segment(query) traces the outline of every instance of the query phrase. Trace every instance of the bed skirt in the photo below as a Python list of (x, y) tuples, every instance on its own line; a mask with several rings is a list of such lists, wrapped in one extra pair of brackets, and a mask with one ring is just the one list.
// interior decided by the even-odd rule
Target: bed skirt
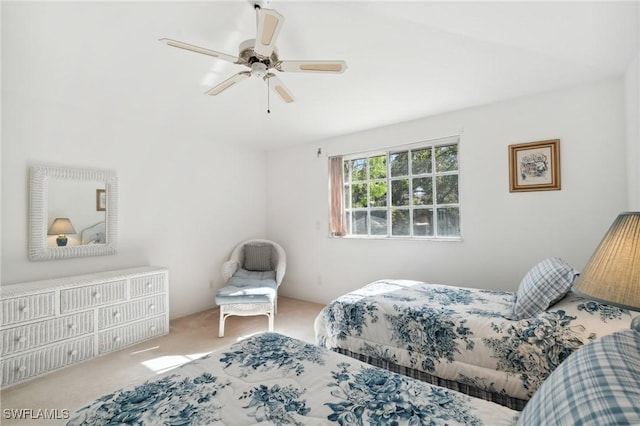
[(489, 392), (471, 385), (451, 380), (447, 380), (425, 372), (396, 364), (385, 360), (371, 357), (363, 354), (357, 353), (341, 348), (332, 348), (333, 351), (350, 357), (374, 366), (378, 367), (432, 384), (444, 387), (478, 398), (494, 402), (515, 410), (522, 411), (528, 401), (499, 393)]

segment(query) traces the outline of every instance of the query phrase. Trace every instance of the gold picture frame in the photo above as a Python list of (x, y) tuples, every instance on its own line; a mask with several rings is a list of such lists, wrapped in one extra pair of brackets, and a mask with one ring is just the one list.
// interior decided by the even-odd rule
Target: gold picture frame
[(96, 211), (106, 211), (106, 190), (104, 189), (97, 189), (96, 192)]
[(560, 160), (559, 139), (509, 145), (509, 174), (510, 192), (561, 190), (560, 175)]

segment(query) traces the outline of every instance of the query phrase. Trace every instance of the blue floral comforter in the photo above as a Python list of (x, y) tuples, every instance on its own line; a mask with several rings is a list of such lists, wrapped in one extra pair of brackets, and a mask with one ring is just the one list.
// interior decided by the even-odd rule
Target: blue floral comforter
[(551, 372), (576, 349), (593, 340), (618, 330), (628, 328), (632, 317), (639, 313), (580, 298), (571, 292), (562, 300), (537, 317), (516, 321), (502, 317), (509, 312), (516, 293), (439, 285), (407, 280), (380, 280), (338, 298), (324, 308), (315, 320), (316, 342), (328, 348), (345, 350), (351, 353), (382, 360), (404, 367), (425, 372), (442, 379), (468, 385), (486, 392), (524, 400), (529, 399)]
[(68, 425), (140, 424), (153, 425), (209, 425), (213, 424), (246, 425), (261, 423), (275, 425), (305, 425), (337, 423), (341, 425), (388, 424), (425, 425), (447, 424), (482, 425), (501, 425), (514, 424), (519, 413), (502, 406), (390, 372), (307, 343), (274, 333), (264, 333), (240, 342), (140, 384), (119, 390), (98, 399), (74, 413)]

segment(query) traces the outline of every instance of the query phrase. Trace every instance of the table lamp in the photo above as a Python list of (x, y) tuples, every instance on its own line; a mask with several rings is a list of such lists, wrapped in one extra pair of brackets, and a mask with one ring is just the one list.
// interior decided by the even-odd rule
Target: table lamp
[[(609, 229), (573, 286), (573, 291), (578, 295), (604, 303), (631, 310), (640, 311), (640, 212), (624, 212), (619, 215)], [(640, 315), (632, 320), (631, 327), (640, 332)]]
[(76, 231), (73, 226), (69, 218), (56, 218), (53, 222), (48, 231), (48, 235), (58, 235), (56, 242), (58, 246), (66, 246), (68, 239), (65, 234), (76, 234)]

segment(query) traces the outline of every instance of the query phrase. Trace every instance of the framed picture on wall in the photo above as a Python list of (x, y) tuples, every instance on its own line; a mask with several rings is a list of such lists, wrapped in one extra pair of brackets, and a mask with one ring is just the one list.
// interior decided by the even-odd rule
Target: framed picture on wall
[(560, 190), (560, 164), (559, 139), (509, 145), (509, 172), (510, 192)]
[(99, 211), (106, 211), (106, 190), (104, 189), (97, 189), (96, 192), (96, 210)]

